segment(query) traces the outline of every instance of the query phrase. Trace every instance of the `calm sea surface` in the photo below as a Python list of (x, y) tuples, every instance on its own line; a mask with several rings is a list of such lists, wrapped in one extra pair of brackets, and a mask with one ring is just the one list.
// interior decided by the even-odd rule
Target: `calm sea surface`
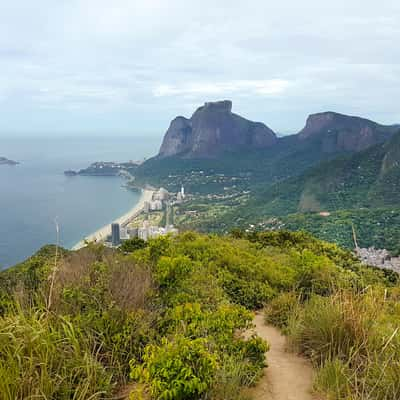
[(0, 269), (5, 268), (25, 259), (45, 244), (56, 242), (55, 219), (60, 227), (60, 243), (67, 248), (71, 247), (85, 236), (115, 219), (132, 208), (138, 201), (139, 193), (122, 188), (123, 180), (115, 177), (65, 177), (63, 171), (67, 169), (81, 169), (96, 161), (124, 161), (140, 159), (154, 155), (157, 151), (160, 142), (158, 138), (82, 138), (40, 139), (0, 138), (0, 155), (22, 162), (17, 167), (0, 166)]

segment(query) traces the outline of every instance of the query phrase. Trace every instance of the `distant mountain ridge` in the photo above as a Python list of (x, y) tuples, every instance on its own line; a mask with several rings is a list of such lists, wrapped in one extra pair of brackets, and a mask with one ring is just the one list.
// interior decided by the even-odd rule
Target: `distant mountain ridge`
[(386, 141), (394, 134), (397, 128), (397, 125), (385, 126), (364, 118), (345, 115), (329, 111), (327, 112), (313, 114), (308, 117), (305, 126), (297, 135), (300, 140), (307, 140), (317, 138), (321, 138), (322, 151), (326, 152), (349, 151), (362, 151), (373, 145)]
[(172, 157), (185, 158), (216, 158), (225, 152), (258, 150), (272, 147), (280, 143), (291, 143), (304, 148), (308, 143), (313, 146), (317, 146), (317, 150), (323, 153), (354, 152), (362, 151), (373, 145), (384, 142), (392, 136), (398, 127), (397, 125), (386, 126), (364, 118), (345, 115), (330, 111), (310, 115), (307, 119), (305, 127), (298, 133), (289, 137), (278, 138), (274, 131), (263, 123), (250, 121), (232, 112), (232, 101), (227, 100), (215, 102), (209, 102), (196, 110), (190, 119), (180, 116), (175, 118), (171, 123), (164, 137), (158, 156), (160, 158)]

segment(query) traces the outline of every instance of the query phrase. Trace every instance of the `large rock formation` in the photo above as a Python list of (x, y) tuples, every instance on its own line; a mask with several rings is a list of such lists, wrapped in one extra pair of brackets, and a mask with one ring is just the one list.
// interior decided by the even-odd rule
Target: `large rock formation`
[(299, 140), (319, 140), (321, 143), (321, 150), (328, 153), (333, 152), (356, 152), (364, 150), (376, 144), (381, 143), (387, 140), (391, 137), (398, 127), (394, 126), (384, 126), (363, 118), (345, 115), (333, 112), (322, 112), (324, 113), (313, 114), (308, 117), (305, 127), (298, 133)]
[(310, 115), (307, 119), (305, 127), (298, 134), (283, 138), (277, 138), (274, 132), (262, 123), (249, 121), (233, 113), (231, 101), (209, 102), (197, 109), (190, 119), (179, 116), (172, 121), (165, 135), (158, 157), (163, 158), (171, 156), (178, 156), (184, 158), (207, 158), (216, 157), (224, 152), (242, 150), (250, 150), (267, 148), (279, 143), (276, 150), (286, 152), (285, 148), (289, 146), (296, 150), (320, 153), (322, 157), (328, 153), (359, 152), (372, 146), (387, 141), (399, 129), (399, 125), (385, 126), (363, 118), (345, 115), (333, 112), (324, 112)]
[(277, 142), (277, 138), (274, 132), (264, 124), (247, 120), (238, 115), (232, 113), (232, 101), (220, 101), (218, 102), (210, 102), (197, 109), (190, 119), (182, 117), (177, 117), (172, 121), (168, 130), (165, 135), (162, 145), (159, 152), (159, 157), (179, 156), (187, 158), (206, 158), (215, 157), (223, 152), (244, 149), (259, 149), (271, 146)]

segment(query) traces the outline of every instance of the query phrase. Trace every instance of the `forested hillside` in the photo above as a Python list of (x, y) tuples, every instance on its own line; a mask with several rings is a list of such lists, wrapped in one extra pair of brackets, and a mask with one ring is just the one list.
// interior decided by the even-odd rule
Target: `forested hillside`
[(299, 211), (303, 212), (312, 211), (336, 211), (342, 209), (382, 207), (387, 206), (397, 206), (400, 202), (400, 132), (389, 141), (383, 144), (372, 147), (367, 150), (350, 156), (340, 157), (326, 163), (322, 163), (306, 172), (300, 176), (289, 179), (258, 193), (257, 199), (262, 205), (266, 213), (286, 214)]

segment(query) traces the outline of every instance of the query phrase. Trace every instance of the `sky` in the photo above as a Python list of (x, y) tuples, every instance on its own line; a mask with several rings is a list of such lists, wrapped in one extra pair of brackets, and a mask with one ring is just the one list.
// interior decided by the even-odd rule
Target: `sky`
[(203, 102), (225, 99), (233, 100), (233, 111), (249, 119), (262, 121), (278, 133), (295, 133), (303, 127), (308, 114), (328, 110), (367, 117), (382, 123), (400, 123), (400, 2), (396, 0), (338, 0), (332, 1), (310, 0), (249, 0), (245, 1), (207, 0), (0, 0), (0, 136), (21, 135), (99, 135), (162, 136), (175, 115), (190, 116)]

